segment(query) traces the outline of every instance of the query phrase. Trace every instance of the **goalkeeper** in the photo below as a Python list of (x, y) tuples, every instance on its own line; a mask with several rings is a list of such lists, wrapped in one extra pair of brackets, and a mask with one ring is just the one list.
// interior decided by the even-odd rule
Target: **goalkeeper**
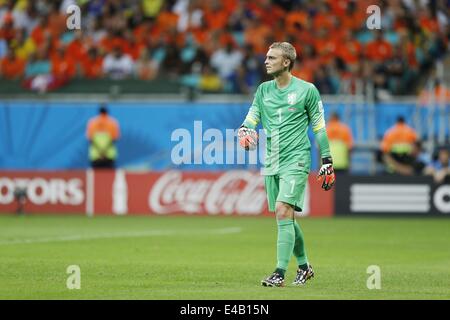
[(313, 84), (292, 76), (291, 72), (296, 56), (295, 48), (288, 42), (276, 42), (270, 46), (266, 56), (265, 63), (268, 74), (273, 76), (275, 80), (264, 82), (258, 87), (252, 104), (243, 124), (238, 131), (240, 145), (248, 150), (256, 148), (257, 138), (255, 129), (260, 121), (267, 137), (265, 165), (263, 172), (265, 179), (265, 188), (267, 195), (269, 211), (275, 212), (278, 226), (277, 247), (277, 265), (275, 271), (261, 282), (263, 286), (285, 286), (285, 275), (292, 253), (296, 258), (298, 267), (294, 285), (301, 285), (314, 276), (314, 271), (307, 258), (303, 233), (295, 218), (295, 211), (300, 211), (303, 206), (304, 196), (311, 161), (310, 154), (311, 146), (307, 133), (310, 122), (320, 149), (322, 166), (319, 171), (318, 177), (322, 182), (322, 189), (331, 190), (335, 180), (328, 140), (326, 132), (323, 107), (318, 90)]

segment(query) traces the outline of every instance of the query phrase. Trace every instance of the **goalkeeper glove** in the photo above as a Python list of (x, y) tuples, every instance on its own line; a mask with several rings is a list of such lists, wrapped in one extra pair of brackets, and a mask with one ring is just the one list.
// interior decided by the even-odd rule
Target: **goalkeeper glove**
[(238, 136), (240, 145), (246, 150), (252, 150), (256, 149), (257, 144), (258, 140), (258, 135), (256, 131), (256, 130), (242, 126), (241, 126), (238, 131)]
[(334, 170), (332, 165), (332, 161), (331, 157), (327, 157), (322, 159), (322, 165), (320, 169), (317, 177), (319, 181), (322, 180), (322, 189), (326, 190), (326, 191), (330, 190), (333, 186), (335, 182), (335, 177)]

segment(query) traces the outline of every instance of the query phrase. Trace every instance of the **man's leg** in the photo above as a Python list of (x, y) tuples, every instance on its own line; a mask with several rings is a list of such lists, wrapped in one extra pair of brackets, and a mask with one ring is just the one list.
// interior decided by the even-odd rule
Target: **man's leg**
[(275, 270), (272, 274), (262, 281), (262, 286), (278, 286), (276, 287), (284, 286), (285, 270), (286, 272), (293, 251), (295, 239), (295, 232), (293, 222), (293, 216), (294, 212), (291, 205), (281, 202), (276, 202), (275, 209), (278, 229), (277, 242), (277, 266)]
[(270, 212), (275, 211), (277, 222), (278, 231), (277, 238), (277, 264), (276, 269), (272, 275), (262, 281), (262, 284), (266, 286), (284, 286), (284, 276), (295, 247), (296, 233), (294, 223), (294, 206), (301, 195), (303, 195), (303, 190), (299, 187), (304, 179), (304, 175), (302, 176), (296, 174), (292, 176), (265, 176), (265, 186)]
[(293, 251), (294, 256), (296, 257), (299, 268), (306, 270), (308, 267), (308, 261), (305, 248), (304, 242), (304, 238), (303, 233), (299, 225), (295, 219), (294, 218), (295, 239), (295, 243)]
[(295, 243), (295, 239), (294, 216), (294, 211), (291, 205), (283, 202), (276, 202), (276, 215), (278, 228), (277, 247), (277, 267), (276, 272), (279, 272), (283, 277), (287, 269), (294, 247)]
[(291, 205), (292, 215), (290, 215), (294, 232), (294, 244), (292, 252), (296, 258), (299, 266), (294, 284), (304, 284), (309, 279), (314, 276), (314, 273), (311, 266), (308, 264), (303, 233), (299, 225), (295, 219), (295, 212), (293, 208), (302, 208), (304, 205), (304, 196), (308, 179), (308, 173), (300, 171), (301, 172), (289, 172), (280, 176), (280, 191), (277, 200)]
[[(275, 212), (277, 217), (278, 232), (277, 247), (277, 269), (272, 274), (262, 281), (263, 286), (284, 286), (284, 274), (290, 257), (292, 253), (293, 241), (294, 233), (289, 227), (289, 218), (286, 225), (282, 219), (278, 220), (278, 216), (282, 217), (285, 212), (283, 211), (283, 207), (281, 203), (277, 202), (277, 198), (279, 193), (279, 175), (265, 176), (265, 188), (267, 196), (268, 206), (270, 212)], [(284, 251), (284, 255), (280, 253)], [(289, 256), (286, 258), (286, 253)], [(292, 242), (291, 245), (288, 243)]]
[[(305, 243), (303, 233), (298, 223), (295, 219), (295, 212), (294, 214), (295, 241), (293, 253), (297, 260), (299, 268), (307, 270), (308, 265), (308, 261), (305, 248)], [(300, 211), (304, 206), (304, 198), (307, 182), (308, 184), (308, 174), (305, 172), (300, 172), (299, 174), (291, 175), (286, 178), (291, 181), (295, 180), (296, 192), (297, 199), (295, 205), (296, 210)]]

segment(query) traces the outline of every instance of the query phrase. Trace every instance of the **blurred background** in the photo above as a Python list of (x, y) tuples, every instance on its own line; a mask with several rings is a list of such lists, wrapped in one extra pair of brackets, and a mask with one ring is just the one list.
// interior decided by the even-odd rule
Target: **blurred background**
[[(116, 174), (120, 191), (132, 172), (151, 173), (163, 176), (172, 169), (212, 176), (231, 170), (258, 170), (262, 164), (204, 162), (205, 147), (212, 141), (202, 136), (209, 129), (218, 129), (225, 139), (227, 129), (237, 129), (242, 122), (258, 85), (268, 79), (263, 64), (268, 46), (275, 41), (290, 41), (295, 47), (298, 55), (292, 74), (316, 85), (322, 96), (335, 166), (342, 178), (341, 190), (346, 190), (344, 211), (351, 211), (350, 195), (354, 181), (424, 184), (423, 202), (430, 202), (439, 186), (449, 182), (450, 72), (449, 37), (450, 0), (331, 1), (281, 0), (128, 0), (72, 0), (54, 1), (0, 0), (0, 170), (9, 180), (0, 184), (0, 195), (11, 200), (18, 183), (12, 175), (27, 172), (61, 172), (102, 167), (115, 168), (128, 174)], [(174, 163), (172, 155), (178, 140), (172, 135), (176, 129), (185, 129), (193, 136), (199, 134), (204, 144), (192, 143), (183, 163)], [(238, 152), (233, 137), (214, 150), (224, 159), (229, 156), (234, 159)], [(69, 30), (67, 9), (76, 4), (80, 9), (80, 29)], [(366, 10), (371, 4), (380, 7), (380, 29), (369, 30), (366, 22), (373, 13)], [(442, 207), (438, 210), (435, 203), (424, 205), (424, 211), (449, 212), (450, 193), (441, 189)], [(317, 147), (313, 141), (313, 170), (317, 170), (319, 163)], [(88, 174), (82, 184), (84, 188), (97, 177), (97, 171), (92, 179)], [(201, 121), (200, 132), (195, 133), (195, 121)], [(98, 210), (91, 202), (89, 212)], [(36, 194), (45, 193), (41, 185)]]

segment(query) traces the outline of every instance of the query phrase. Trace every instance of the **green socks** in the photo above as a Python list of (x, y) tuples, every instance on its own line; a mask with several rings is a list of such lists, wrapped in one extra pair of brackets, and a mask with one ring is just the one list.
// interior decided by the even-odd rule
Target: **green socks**
[(308, 261), (305, 249), (303, 233), (298, 223), (294, 219), (293, 224), (295, 231), (295, 245), (293, 249), (293, 253), (297, 260), (298, 265), (303, 269), (304, 268), (301, 267), (306, 265), (306, 269), (307, 267)]
[(277, 220), (278, 229), (277, 248), (277, 269), (276, 271), (284, 276), (284, 272), (286, 271), (292, 254), (296, 257), (299, 267), (306, 270), (308, 266), (308, 261), (304, 244), (304, 240), (303, 233), (297, 221), (289, 219), (284, 220)]
[(281, 269), (286, 270), (288, 266), (291, 256), (293, 252), (294, 248), (296, 233), (294, 226), (294, 221), (290, 219), (284, 220), (277, 220), (278, 229), (277, 248), (277, 269)]

